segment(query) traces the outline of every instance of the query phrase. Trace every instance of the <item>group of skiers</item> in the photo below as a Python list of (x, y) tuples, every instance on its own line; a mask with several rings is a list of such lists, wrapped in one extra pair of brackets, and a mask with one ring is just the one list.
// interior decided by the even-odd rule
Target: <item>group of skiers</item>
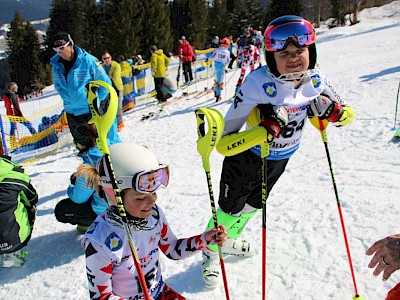
[[(109, 156), (99, 152), (96, 143), (98, 133), (95, 127), (87, 124), (91, 116), (87, 106), (87, 96), (83, 90), (88, 81), (74, 82), (76, 70), (87, 71), (92, 80), (102, 80), (111, 84), (104, 70), (90, 54), (73, 44), (71, 37), (66, 34), (57, 35), (54, 44), (55, 55), (52, 59), (54, 84), (64, 101), (72, 134), (84, 162), (71, 177), (71, 186), (80, 190), (67, 189), (71, 200), (75, 196), (81, 200), (59, 202), (55, 211), (58, 220), (88, 226), (81, 243), (85, 251), (90, 299), (153, 299), (158, 300), (187, 299), (167, 286), (162, 275), (159, 261), (160, 249), (169, 259), (182, 259), (202, 250), (202, 269), (205, 286), (214, 289), (220, 282), (221, 269), (218, 246), (224, 255), (235, 255), (242, 257), (253, 255), (254, 248), (241, 237), (248, 222), (261, 209), (271, 190), (284, 172), (289, 160), (299, 147), (305, 123), (308, 118), (319, 120), (321, 125), (328, 121), (339, 128), (353, 122), (354, 112), (339, 96), (326, 77), (317, 67), (316, 34), (311, 22), (297, 16), (283, 16), (272, 21), (265, 30), (263, 47), (266, 63), (250, 73), (236, 91), (236, 95), (226, 115), (223, 135), (216, 148), (225, 157), (222, 167), (217, 215), (219, 223), (215, 228), (212, 217), (203, 233), (186, 239), (179, 239), (173, 233), (161, 208), (157, 204), (157, 191), (168, 186), (170, 173), (168, 165), (159, 162), (156, 155), (143, 146), (121, 142), (116, 131), (116, 121), (108, 134)], [(26, 245), (33, 226), (37, 196), (27, 175), (7, 158), (2, 158), (0, 170), (4, 175), (0, 185), (1, 203), (9, 206), (6, 216), (0, 218), (0, 253), (10, 254)], [(232, 56), (228, 49), (232, 42), (228, 37), (221, 40), (211, 59), (215, 60), (216, 74), (215, 95), (219, 99), (225, 66)], [(247, 56), (255, 54), (252, 43), (247, 40), (243, 43), (241, 66), (242, 70), (255, 64)], [(191, 81), (189, 64), (185, 64), (185, 80)], [(107, 92), (98, 89), (98, 98), (103, 101), (107, 98)], [(382, 258), (381, 269), (394, 263)], [(74, 205), (79, 202), (87, 204), (82, 213), (76, 212), (82, 208)], [(16, 235), (16, 228), (24, 228), (24, 235)], [(20, 252), (15, 257), (23, 261), (24, 254)], [(19, 190), (11, 188), (15, 183), (18, 179)], [(270, 153), (265, 157), (266, 144)], [(120, 195), (114, 185), (117, 181)], [(267, 188), (263, 196), (264, 182)], [(246, 122), (247, 128), (240, 131)], [(6, 235), (3, 228), (9, 229)]]

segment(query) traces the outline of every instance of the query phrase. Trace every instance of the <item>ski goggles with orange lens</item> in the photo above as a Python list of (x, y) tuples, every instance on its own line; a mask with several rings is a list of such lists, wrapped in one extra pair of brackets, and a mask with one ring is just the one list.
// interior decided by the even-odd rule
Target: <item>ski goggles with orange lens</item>
[(316, 35), (313, 27), (311, 23), (305, 20), (301, 21), (287, 23), (275, 26), (272, 26), (265, 31), (264, 36), (264, 41), (265, 47), (267, 51), (277, 51), (284, 50), (290, 42), (293, 42), (298, 48), (305, 47), (312, 44), (316, 42)]

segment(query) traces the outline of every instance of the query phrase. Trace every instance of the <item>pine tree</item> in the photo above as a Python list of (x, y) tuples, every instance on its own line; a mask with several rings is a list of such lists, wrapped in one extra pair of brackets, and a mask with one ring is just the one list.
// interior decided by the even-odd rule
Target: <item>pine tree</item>
[(175, 0), (170, 3), (171, 19), (170, 18), (173, 40), (174, 46), (174, 50), (176, 53), (179, 43), (178, 41), (180, 37), (184, 35), (184, 36), (189, 35), (188, 27), (190, 23), (190, 18), (188, 13), (189, 11), (189, 5), (188, 0)]
[(32, 83), (40, 77), (40, 76), (45, 77), (40, 67), (39, 54), (39, 50), (40, 44), (35, 30), (29, 22), (24, 21), (18, 11), (15, 14), (14, 18), (10, 25), (10, 30), (7, 34), (6, 40), (8, 48), (7, 52), (8, 56), (8, 62), (10, 66), (10, 70), (11, 80), (16, 81), (19, 86), (19, 93), (29, 93), (32, 89)]
[(97, 57), (101, 56), (103, 49), (103, 40), (105, 35), (104, 30), (107, 27), (102, 24), (103, 23), (99, 17), (100, 15), (100, 5), (94, 0), (84, 0), (82, 4), (82, 17), (85, 21), (82, 25), (82, 36), (83, 38), (80, 45), (85, 49), (90, 52)]
[(12, 81), (11, 80), (10, 73), (10, 69), (8, 61), (6, 59), (2, 59), (1, 61), (0, 59), (0, 90), (8, 88), (7, 84)]
[(332, 0), (333, 10), (332, 12), (334, 17), (338, 22), (339, 27), (340, 26), (342, 26), (345, 24), (344, 17), (344, 7), (343, 0)]
[(7, 58), (9, 64), (10, 70), (11, 80), (19, 82), (18, 62), (22, 52), (23, 46), (23, 39), (25, 35), (24, 29), (25, 31), (24, 21), (18, 11), (16, 11), (14, 18), (10, 24), (10, 30), (7, 34), (6, 38), (8, 50), (6, 50)]
[[(203, 0), (191, 0), (188, 5), (189, 7), (188, 16), (190, 20), (187, 28), (188, 32), (188, 36), (186, 36), (190, 43), (192, 45), (199, 49), (204, 49), (206, 41), (208, 36), (207, 32), (208, 10), (208, 6), (207, 1)], [(221, 16), (218, 17), (221, 19)]]
[(271, 0), (267, 14), (265, 26), (266, 27), (270, 21), (281, 16), (288, 15), (293, 15), (302, 16), (302, 8), (301, 4), (299, 0)]
[(141, 30), (143, 27), (142, 23), (144, 18), (142, 1), (132, 0), (112, 1), (108, 0), (102, 2), (99, 11), (98, 17), (101, 23), (102, 33), (96, 36), (98, 45), (102, 48), (100, 52), (96, 51), (96, 53), (99, 57), (104, 51), (109, 51), (115, 60), (118, 55), (123, 55), (127, 58), (133, 56), (139, 49), (138, 45), (139, 45), (141, 37)]
[(148, 58), (150, 57), (148, 49), (153, 44), (167, 52), (171, 52), (173, 48), (173, 41), (171, 33), (170, 14), (168, 7), (164, 0), (148, 0), (142, 2), (145, 17), (140, 25), (142, 30), (140, 37), (140, 47), (139, 51)]
[(226, 21), (227, 17), (227, 1), (225, 0), (215, 0), (212, 5), (209, 9), (209, 31), (211, 36), (217, 36), (221, 39), (227, 34), (228, 34), (229, 29), (229, 25)]

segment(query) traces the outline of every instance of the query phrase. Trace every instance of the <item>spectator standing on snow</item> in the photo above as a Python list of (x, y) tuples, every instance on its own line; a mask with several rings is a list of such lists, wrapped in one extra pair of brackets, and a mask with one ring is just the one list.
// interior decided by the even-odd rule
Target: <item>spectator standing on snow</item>
[[(36, 132), (32, 125), (29, 121), (25, 119), (20, 108), (19, 102), (20, 100), (17, 94), (18, 90), (18, 85), (14, 82), (10, 82), (8, 85), (9, 88), (6, 90), (2, 97), (6, 108), (6, 114), (9, 116), (20, 117), (24, 119), (19, 122), (20, 123), (27, 127), (31, 134), (35, 134)], [(16, 138), (15, 134), (17, 127), (17, 125), (14, 119), (10, 119), (10, 142), (12, 148), (16, 147)]]
[(166, 70), (169, 65), (170, 61), (168, 57), (164, 53), (162, 49), (158, 49), (156, 45), (152, 45), (150, 48), (150, 52), (152, 53), (151, 58), (151, 71), (154, 78), (155, 87), (157, 95), (157, 100), (160, 102), (166, 102), (167, 100), (162, 88), (163, 86), (164, 77), (166, 76)]
[(214, 88), (214, 92), (216, 100), (216, 102), (219, 102), (221, 98), (221, 91), (223, 88), (223, 83), (225, 72), (225, 67), (227, 63), (228, 63), (230, 58), (230, 54), (228, 49), (230, 42), (231, 41), (227, 38), (223, 38), (221, 42), (221, 46), (216, 49), (210, 57), (209, 60), (214, 60), (215, 62), (215, 72), (216, 78)]
[(183, 70), (183, 74), (185, 79), (185, 85), (191, 84), (193, 80), (192, 65), (192, 59), (195, 54), (194, 53), (193, 48), (190, 44), (189, 41), (187, 41), (185, 36), (182, 36), (179, 40), (180, 45), (178, 47), (178, 55), (181, 61)]
[[(79, 130), (80, 125), (85, 125), (90, 120), (92, 116), (89, 110), (88, 101), (86, 94), (86, 85), (92, 81), (99, 80), (103, 81), (111, 85), (111, 81), (105, 72), (97, 58), (87, 52), (83, 49), (75, 45), (70, 35), (65, 32), (60, 32), (53, 37), (53, 49), (56, 53), (51, 59), (53, 81), (55, 88), (62, 98), (70, 131), (73, 138), (74, 142), (79, 150), (86, 149), (89, 145), (84, 144), (87, 139)], [(100, 107), (105, 111), (109, 98), (108, 91), (100, 86), (97, 92), (99, 99), (101, 103)], [(108, 133), (108, 137), (111, 143), (121, 142), (117, 132), (117, 119), (114, 123), (111, 127)]]
[[(118, 133), (124, 128), (122, 107), (123, 97), (124, 92), (122, 79), (121, 74), (121, 65), (117, 62), (112, 59), (112, 57), (108, 51), (107, 51), (102, 54), (103, 68), (107, 74), (111, 81), (112, 85), (116, 91), (118, 96), (118, 106), (117, 115)], [(129, 68), (131, 68), (130, 66), (129, 64)]]

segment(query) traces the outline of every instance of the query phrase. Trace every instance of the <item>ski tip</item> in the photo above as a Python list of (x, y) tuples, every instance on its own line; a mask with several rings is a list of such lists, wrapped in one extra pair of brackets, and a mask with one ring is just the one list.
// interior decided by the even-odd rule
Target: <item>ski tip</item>
[(364, 297), (360, 295), (355, 295), (355, 297), (354, 295), (352, 299), (355, 300), (364, 300)]

